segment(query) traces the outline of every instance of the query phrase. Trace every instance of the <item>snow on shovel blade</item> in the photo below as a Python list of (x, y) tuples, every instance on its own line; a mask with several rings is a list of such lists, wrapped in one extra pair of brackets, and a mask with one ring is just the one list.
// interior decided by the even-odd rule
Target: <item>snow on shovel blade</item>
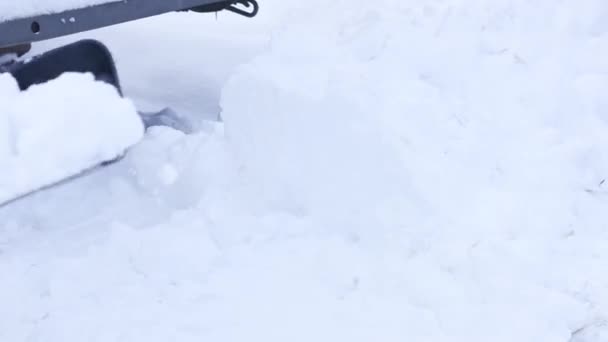
[(79, 175), (98, 166), (121, 157), (127, 150), (142, 138), (144, 131), (143, 125), (132, 102), (121, 97), (116, 88), (105, 83), (95, 81), (91, 74), (67, 73), (56, 79), (44, 84), (31, 86), (27, 91), (20, 91), (16, 81), (8, 74), (0, 75), (0, 165), (2, 172), (0, 179), (0, 207), (22, 197)]

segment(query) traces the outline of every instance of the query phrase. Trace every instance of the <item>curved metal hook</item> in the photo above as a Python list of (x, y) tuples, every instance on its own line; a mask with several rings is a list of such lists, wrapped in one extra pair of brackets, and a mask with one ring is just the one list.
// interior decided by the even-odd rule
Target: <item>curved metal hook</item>
[[(249, 18), (253, 18), (258, 14), (259, 10), (259, 3), (255, 0), (238, 0), (233, 3), (229, 6), (225, 8), (225, 9), (237, 14), (242, 15)], [(241, 9), (236, 5), (241, 4), (247, 8), (253, 7), (249, 10)]]

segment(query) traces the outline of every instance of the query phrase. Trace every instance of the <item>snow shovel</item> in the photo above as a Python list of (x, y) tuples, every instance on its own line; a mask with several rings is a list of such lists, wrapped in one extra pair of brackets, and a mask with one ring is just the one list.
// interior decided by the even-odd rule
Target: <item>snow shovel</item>
[[(1, 13), (0, 18), (11, 18), (0, 22), (0, 73), (10, 73), (16, 81), (20, 90), (25, 91), (31, 87), (51, 81), (67, 73), (89, 73), (97, 80), (112, 85), (121, 97), (122, 91), (114, 60), (108, 48), (98, 41), (92, 40), (82, 40), (25, 60), (14, 58), (4, 59), (3, 55), (21, 56), (27, 52), (31, 43), (127, 22), (171, 12), (182, 11), (191, 11), (203, 13), (226, 11), (253, 18), (258, 12), (259, 6), (255, 0), (92, 0), (90, 5), (84, 7), (65, 9), (52, 0), (44, 0), (49, 4), (42, 13)], [(72, 169), (65, 170), (49, 178), (48, 175), (39, 180), (34, 177), (13, 173), (13, 179), (4, 177), (4, 183), (0, 182), (0, 208), (21, 199), (72, 180), (119, 160), (132, 145), (124, 146), (119, 156), (101, 155), (90, 156), (91, 165), (84, 166), (80, 164)], [(157, 115), (140, 115), (144, 129), (156, 125), (167, 125), (184, 131), (188, 130), (169, 112), (164, 112)], [(21, 0), (25, 2), (35, 0)]]

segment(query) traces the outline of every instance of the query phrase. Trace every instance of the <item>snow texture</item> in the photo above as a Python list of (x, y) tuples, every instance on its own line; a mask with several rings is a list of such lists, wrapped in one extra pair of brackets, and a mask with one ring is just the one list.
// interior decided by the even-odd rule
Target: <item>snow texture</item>
[(80, 8), (112, 2), (121, 1), (119, 0), (26, 0), (8, 1), (4, 0), (0, 2), (0, 21), (44, 14), (56, 13), (67, 10)]
[(266, 0), (259, 18), (249, 21), (222, 13), (217, 17), (179, 13), (94, 32), (115, 51), (127, 94), (141, 107), (174, 106), (185, 116), (223, 117), (222, 123), (199, 123), (198, 132), (189, 136), (167, 128), (152, 128), (121, 163), (68, 185), (0, 210), (0, 341), (255, 341), (604, 342), (608, 341), (608, 198), (604, 181), (608, 174), (608, 3), (603, 0), (430, 0), (326, 1)]
[(20, 92), (17, 82), (8, 74), (0, 75), (0, 102), (2, 106), (0, 121), (0, 167), (3, 171), (3, 176), (0, 180), (0, 204), (30, 192), (57, 182), (80, 173), (93, 166), (115, 159), (140, 140), (143, 134), (143, 125), (131, 101), (121, 98), (113, 86), (99, 82), (95, 82), (91, 74), (65, 74), (59, 78), (46, 84), (30, 87), (26, 92)]

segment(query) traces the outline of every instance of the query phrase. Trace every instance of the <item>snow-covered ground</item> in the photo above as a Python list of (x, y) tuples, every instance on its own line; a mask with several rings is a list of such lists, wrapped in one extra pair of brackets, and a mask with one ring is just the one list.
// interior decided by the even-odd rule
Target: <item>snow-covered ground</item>
[[(260, 16), (251, 21), (229, 15), (172, 14), (82, 35), (102, 39), (115, 52), (126, 94), (141, 108), (156, 109), (167, 104), (192, 118), (222, 118), (222, 123), (198, 121), (199, 132), (188, 136), (164, 127), (152, 129), (122, 162), (56, 190), (48, 191), (0, 210), (0, 341), (464, 341), (608, 342), (608, 198), (604, 183), (608, 167), (608, 4), (602, 0), (483, 0), (265, 1)], [(35, 46), (37, 52), (76, 38), (71, 37)]]

